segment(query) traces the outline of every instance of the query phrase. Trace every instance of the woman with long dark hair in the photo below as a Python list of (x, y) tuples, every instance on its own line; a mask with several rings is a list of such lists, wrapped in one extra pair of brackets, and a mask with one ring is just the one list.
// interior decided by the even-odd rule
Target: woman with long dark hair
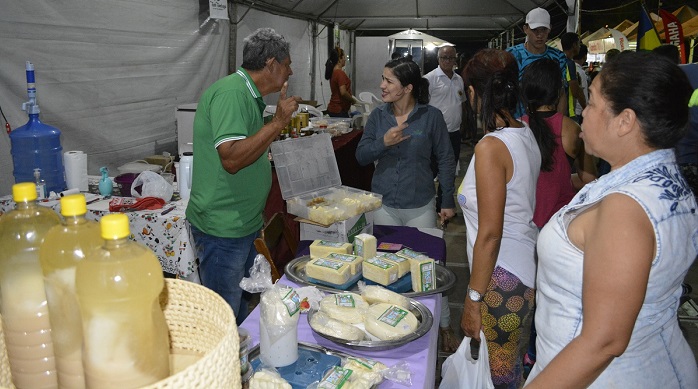
[(346, 63), (346, 56), (344, 52), (341, 48), (337, 47), (331, 51), (330, 56), (325, 65), (325, 79), (330, 81), (331, 96), (329, 104), (327, 106), (327, 112), (330, 117), (350, 117), (349, 112), (351, 105), (357, 101), (351, 93), (351, 81), (343, 69)]

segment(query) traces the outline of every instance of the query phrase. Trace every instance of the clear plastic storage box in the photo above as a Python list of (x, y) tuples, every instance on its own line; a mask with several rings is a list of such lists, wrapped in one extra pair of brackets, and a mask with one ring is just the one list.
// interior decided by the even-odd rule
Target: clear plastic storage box
[(361, 214), (379, 208), (383, 202), (381, 195), (341, 185), (341, 180), (331, 140), (330, 134), (318, 134), (311, 136), (274, 142), (270, 145), (283, 199), (287, 201), (287, 212), (323, 225), (329, 225)]

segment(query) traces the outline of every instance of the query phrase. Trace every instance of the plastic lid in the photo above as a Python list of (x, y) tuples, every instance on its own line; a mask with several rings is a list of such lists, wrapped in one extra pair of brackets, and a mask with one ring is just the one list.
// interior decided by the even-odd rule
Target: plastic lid
[(102, 238), (106, 240), (113, 240), (125, 238), (130, 235), (129, 222), (127, 215), (120, 213), (116, 213), (112, 214), (106, 215), (100, 219), (101, 233)]
[(66, 217), (73, 216), (83, 215), (87, 212), (85, 195), (81, 194), (74, 194), (72, 195), (65, 196), (60, 199), (61, 209), (61, 214)]
[(20, 183), (13, 185), (12, 189), (13, 195), (13, 199), (16, 203), (20, 202), (33, 201), (37, 199), (36, 183), (26, 182), (24, 183)]

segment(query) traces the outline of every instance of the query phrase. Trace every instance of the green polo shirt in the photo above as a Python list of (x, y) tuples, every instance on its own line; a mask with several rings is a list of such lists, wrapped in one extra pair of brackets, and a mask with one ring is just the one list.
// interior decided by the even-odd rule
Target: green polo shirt
[(266, 151), (252, 164), (242, 169), (235, 174), (231, 174), (224, 170), (216, 148), (224, 142), (244, 139), (257, 133), (264, 124), (263, 113), (265, 106), (260, 93), (249, 75), (244, 69), (240, 68), (237, 72), (217, 81), (203, 93), (198, 104), (193, 125), (193, 167), (191, 193), (186, 213), (187, 219), (198, 229), (210, 235), (229, 238), (243, 237), (261, 229), (263, 225), (262, 214), (271, 185), (271, 166)]

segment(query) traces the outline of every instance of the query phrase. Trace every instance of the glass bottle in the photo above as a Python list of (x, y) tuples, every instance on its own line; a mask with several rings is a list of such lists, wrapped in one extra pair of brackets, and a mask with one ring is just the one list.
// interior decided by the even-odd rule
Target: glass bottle
[(83, 321), (83, 364), (88, 388), (115, 389), (135, 388), (151, 384), (169, 376), (169, 346), (168, 331), (163, 312), (159, 304), (159, 296), (164, 286), (163, 271), (154, 253), (142, 244), (129, 240), (130, 233), (128, 217), (121, 213), (105, 215), (100, 221), (101, 235), (105, 242), (103, 246), (93, 251), (78, 263), (76, 273), (76, 288)]
[(60, 223), (59, 215), (49, 208), (42, 207), (37, 204), (37, 192), (35, 183), (27, 182), (13, 185), (12, 190), (16, 209), (5, 214), (0, 220), (0, 311), (3, 321), (3, 329), (13, 382), (17, 388), (57, 388), (57, 378), (51, 331), (42, 271), (39, 260), (40, 247), (47, 232), (54, 226)]

